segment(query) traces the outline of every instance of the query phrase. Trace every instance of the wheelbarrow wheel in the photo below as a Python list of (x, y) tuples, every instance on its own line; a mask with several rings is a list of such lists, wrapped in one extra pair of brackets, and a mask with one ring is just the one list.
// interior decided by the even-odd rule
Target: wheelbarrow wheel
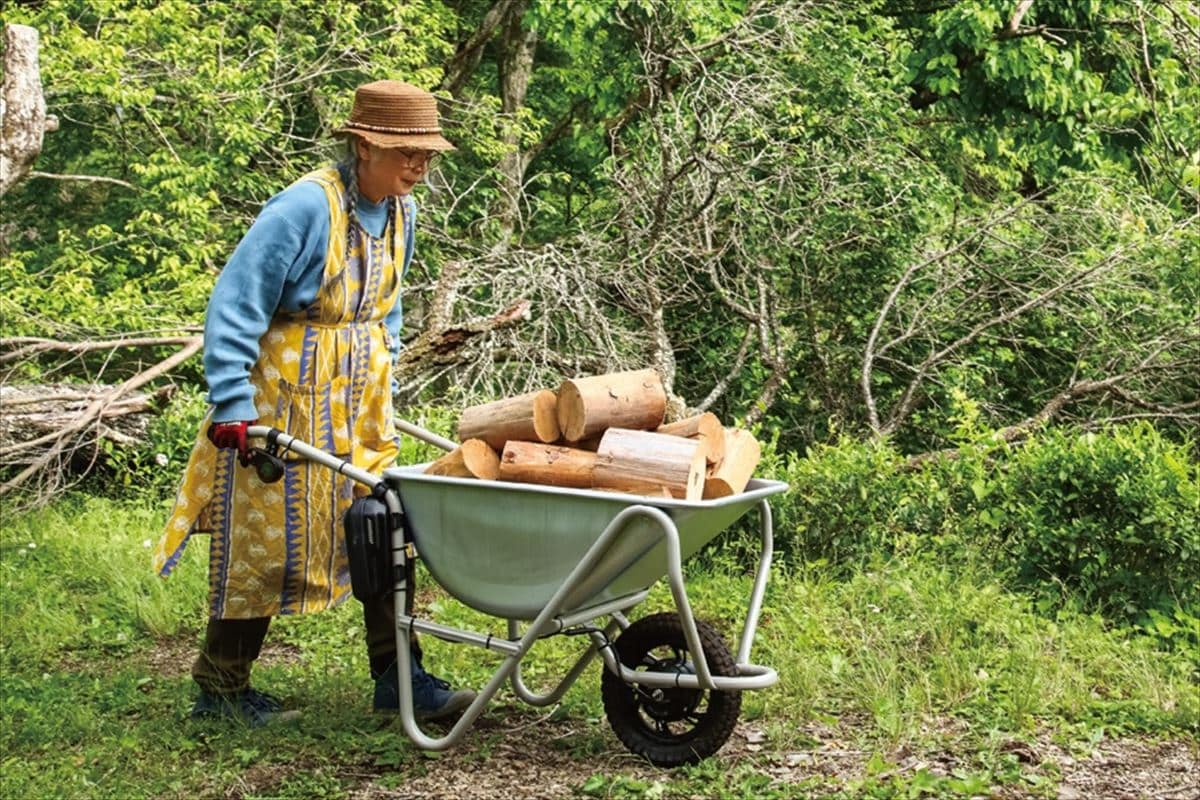
[[(607, 718), (617, 736), (629, 750), (644, 757), (657, 766), (670, 767), (696, 763), (718, 751), (733, 732), (741, 707), (741, 692), (675, 688), (659, 689), (628, 684), (606, 669), (602, 675), (602, 698)], [(618, 660), (626, 667), (640, 672), (693, 673), (681, 620), (676, 613), (661, 613), (638, 620), (620, 635), (615, 644)], [(696, 620), (697, 628), (706, 661), (713, 676), (736, 676), (737, 670), (733, 656), (718, 631), (708, 623)]]

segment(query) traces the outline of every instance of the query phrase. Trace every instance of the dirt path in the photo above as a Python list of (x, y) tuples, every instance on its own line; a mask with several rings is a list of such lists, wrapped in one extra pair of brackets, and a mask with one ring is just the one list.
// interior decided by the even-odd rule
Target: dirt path
[[(450, 797), (465, 800), (524, 800), (579, 797), (579, 789), (592, 775), (619, 776), (642, 781), (647, 785), (677, 780), (671, 771), (657, 769), (628, 754), (602, 725), (568, 720), (556, 721), (519, 713), (503, 721), (485, 718), (460, 747), (434, 758), (422, 759), (420, 766), (404, 775), (357, 775), (358, 783), (348, 796), (354, 800), (443, 800)], [(1013, 751), (1030, 772), (1052, 776), (1055, 766), (1060, 773), (1057, 800), (1193, 800), (1200, 796), (1200, 771), (1197, 744), (1179, 741), (1155, 742), (1136, 739), (1121, 739), (1102, 743), (1084, 758), (1076, 758), (1047, 739), (1045, 743), (1013, 745)], [(740, 725), (718, 757), (729, 772), (742, 763), (784, 785), (817, 781), (832, 792), (863, 776), (871, 752), (846, 746), (841, 735), (799, 752), (773, 750), (754, 726)], [(898, 752), (891, 755), (895, 776), (922, 770), (948, 776), (961, 759), (952, 753), (912, 754)], [(1011, 785), (995, 788), (994, 798), (1046, 797), (1044, 789), (1035, 793)], [(662, 797), (687, 796), (666, 791)]]

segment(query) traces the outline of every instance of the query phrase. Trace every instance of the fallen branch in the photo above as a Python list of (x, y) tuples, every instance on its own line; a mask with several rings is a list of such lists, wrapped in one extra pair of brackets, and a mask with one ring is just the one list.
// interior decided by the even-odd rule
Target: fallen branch
[[(73, 420), (54, 433), (20, 445), (20, 450), (46, 443), (50, 444), (41, 455), (35, 458), (16, 476), (0, 486), (0, 497), (10, 494), (54, 460), (62, 456), (80, 434), (99, 425), (106, 411), (115, 403), (135, 390), (168, 373), (200, 351), (203, 343), (202, 337), (197, 336), (175, 354), (112, 389), (102, 393), (95, 399)], [(6, 457), (15, 450), (11, 447), (0, 452)]]

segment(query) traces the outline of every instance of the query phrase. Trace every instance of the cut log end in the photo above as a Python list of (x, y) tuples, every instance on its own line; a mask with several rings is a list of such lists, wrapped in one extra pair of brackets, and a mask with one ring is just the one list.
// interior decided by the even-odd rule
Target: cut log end
[(730, 496), (736, 493), (727, 481), (717, 478), (710, 478), (705, 481), (703, 489), (703, 499), (716, 499)]
[(723, 460), (711, 470), (704, 487), (704, 498), (708, 499), (727, 496), (741, 493), (751, 478), (761, 456), (761, 447), (754, 437), (747, 431), (739, 429), (731, 429), (724, 432), (725, 451)]
[(576, 442), (584, 438), (585, 416), (583, 400), (576, 384), (570, 381), (565, 381), (559, 388), (556, 407), (556, 419), (562, 438), (568, 442)]
[(425, 474), (452, 477), (460, 477), (487, 480), (496, 480), (499, 475), (499, 457), (485, 441), (478, 439), (469, 439), (455, 450), (432, 463), (426, 470)]
[(557, 409), (558, 399), (555, 393), (546, 389), (537, 393), (534, 399), (533, 408), (533, 423), (535, 434), (542, 443), (552, 443), (560, 438), (560, 429)]
[(710, 411), (660, 426), (657, 433), (698, 439), (704, 444), (707, 463), (713, 465), (720, 463), (724, 456), (725, 447), (724, 440), (724, 427), (717, 416)]

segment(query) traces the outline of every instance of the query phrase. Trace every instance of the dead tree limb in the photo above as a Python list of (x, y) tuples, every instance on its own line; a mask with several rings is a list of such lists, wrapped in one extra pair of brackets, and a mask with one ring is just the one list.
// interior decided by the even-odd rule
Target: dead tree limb
[(28, 26), (13, 24), (4, 24), (3, 82), (0, 86), (0, 197), (25, 178), (41, 151), (44, 132), (57, 129), (57, 118), (47, 116), (38, 63), (39, 36), (37, 30)]
[[(55, 433), (20, 446), (22, 449), (44, 443), (50, 444), (43, 453), (35, 458), (17, 475), (0, 486), (0, 497), (8, 495), (52, 461), (61, 456), (77, 435), (97, 425), (109, 407), (135, 390), (168, 373), (201, 350), (203, 343), (202, 337), (197, 336), (175, 354), (103, 394), (94, 400), (71, 422)], [(12, 448), (7, 448), (5, 452), (0, 452), (0, 457), (10, 458)]]

